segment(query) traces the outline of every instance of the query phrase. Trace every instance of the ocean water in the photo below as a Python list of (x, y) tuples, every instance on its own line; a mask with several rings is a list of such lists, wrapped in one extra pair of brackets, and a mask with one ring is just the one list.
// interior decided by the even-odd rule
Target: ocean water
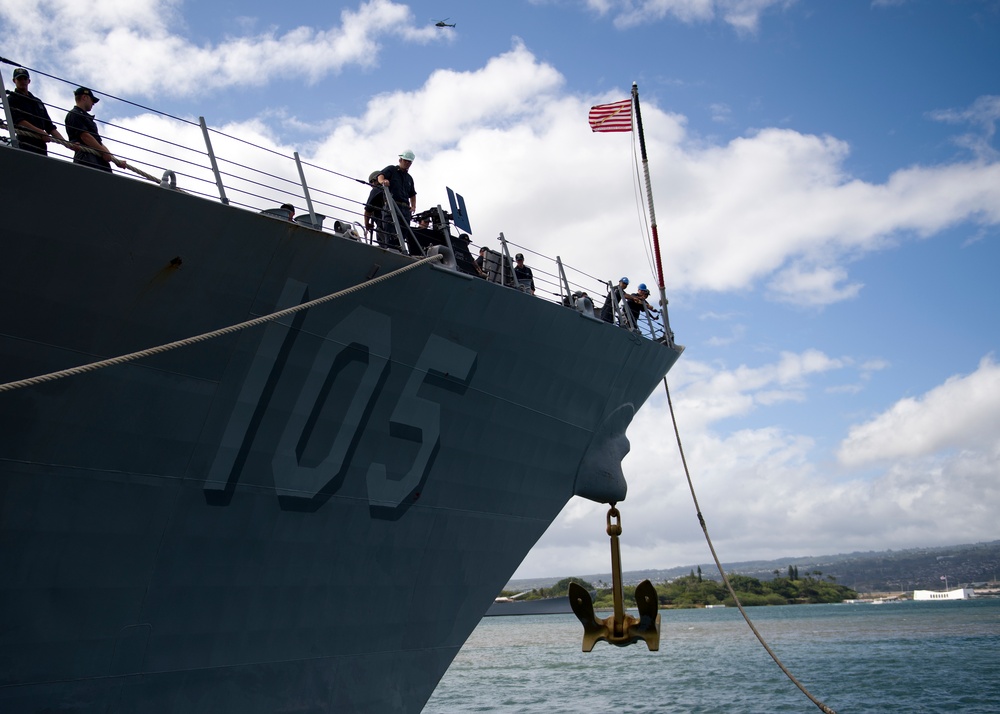
[[(816, 712), (820, 711), (777, 667), (735, 608), (662, 611), (660, 651), (650, 653), (642, 642), (622, 649), (600, 642), (590, 654), (581, 652), (582, 627), (573, 615), (485, 618), (473, 633), (426, 705), (425, 714), (454, 714), (470, 712), (624, 712), (729, 713)], [(780, 606), (748, 608), (747, 612), (761, 634), (792, 674), (816, 697), (839, 714), (888, 713), (1000, 714), (1000, 598), (969, 601)]]

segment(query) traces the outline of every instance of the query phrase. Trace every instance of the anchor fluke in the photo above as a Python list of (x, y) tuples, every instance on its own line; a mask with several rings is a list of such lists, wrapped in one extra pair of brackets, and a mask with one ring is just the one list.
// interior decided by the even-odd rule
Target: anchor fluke
[(570, 583), (568, 593), (572, 610), (584, 627), (583, 645), (582, 650), (589, 653), (593, 648), (594, 644), (602, 639), (606, 639), (606, 625), (604, 620), (600, 620), (596, 617), (590, 593), (584, 588), (576, 583)]
[(636, 597), (640, 616), (636, 618), (626, 614), (618, 627), (614, 615), (603, 619), (596, 617), (591, 596), (585, 589), (575, 583), (571, 583), (569, 589), (569, 598), (572, 609), (584, 628), (582, 651), (590, 653), (597, 642), (606, 641), (610, 644), (623, 647), (643, 640), (650, 651), (658, 651), (660, 634), (660, 616), (655, 588), (648, 579), (636, 587)]

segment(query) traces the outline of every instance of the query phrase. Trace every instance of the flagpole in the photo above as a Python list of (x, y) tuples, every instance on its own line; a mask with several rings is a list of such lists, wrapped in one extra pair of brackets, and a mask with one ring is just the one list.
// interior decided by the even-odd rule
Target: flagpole
[(632, 99), (638, 130), (642, 164), (650, 218), (660, 300), (661, 316), (665, 332), (665, 338), (668, 345), (674, 345), (673, 336), (669, 323), (665, 286), (652, 191), (641, 115), (637, 83), (633, 82), (632, 89)]

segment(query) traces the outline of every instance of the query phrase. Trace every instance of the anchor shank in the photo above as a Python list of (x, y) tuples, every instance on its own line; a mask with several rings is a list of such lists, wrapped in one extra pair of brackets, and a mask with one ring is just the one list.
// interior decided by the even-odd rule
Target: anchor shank
[(611, 541), (613, 580), (614, 618), (614, 632), (615, 636), (621, 636), (623, 633), (623, 625), (625, 616), (623, 598), (623, 589), (621, 575), (620, 548), (617, 536), (612, 536)]
[[(613, 626), (614, 630), (613, 634), (617, 637), (623, 636), (625, 618), (619, 537), (621, 533), (620, 514), (613, 505), (608, 513), (607, 522), (607, 532), (610, 537), (611, 543), (612, 577), (614, 612)], [(615, 519), (614, 524), (611, 519)]]
[(642, 639), (650, 651), (658, 651), (660, 632), (660, 616), (658, 612), (658, 598), (655, 588), (648, 579), (636, 586), (635, 595), (639, 618), (625, 614), (620, 546), (619, 537), (622, 531), (619, 513), (613, 502), (607, 514), (607, 533), (610, 539), (612, 562), (612, 583), (614, 610), (613, 616), (602, 619), (596, 618), (591, 595), (577, 583), (570, 583), (568, 593), (572, 610), (584, 627), (582, 650), (589, 653), (597, 642), (605, 641), (617, 646), (627, 646)]

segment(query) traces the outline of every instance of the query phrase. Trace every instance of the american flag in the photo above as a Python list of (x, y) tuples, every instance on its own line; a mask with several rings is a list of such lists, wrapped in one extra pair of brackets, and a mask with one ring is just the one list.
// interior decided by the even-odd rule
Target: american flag
[(632, 131), (631, 98), (608, 104), (593, 106), (590, 110), (588, 119), (593, 132), (628, 132)]

